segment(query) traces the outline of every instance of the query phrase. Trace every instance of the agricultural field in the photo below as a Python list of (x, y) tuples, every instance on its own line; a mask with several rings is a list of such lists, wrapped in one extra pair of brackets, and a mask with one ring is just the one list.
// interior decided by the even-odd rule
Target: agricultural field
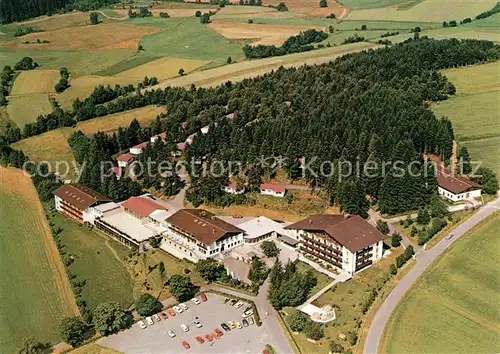
[[(484, 0), (480, 1), (470, 0), (453, 1), (447, 0), (423, 0), (412, 2), (411, 6), (403, 6), (397, 4), (393, 6), (358, 10), (353, 11), (349, 14), (348, 19), (353, 20), (375, 20), (398, 21), (440, 22), (454, 20), (459, 21), (469, 17), (473, 18), (480, 13), (491, 9), (497, 2), (497, 0)], [(364, 3), (369, 3), (366, 1), (354, 0), (351, 2)], [(394, 3), (403, 1), (391, 1)], [(349, 3), (349, 0), (344, 1)]]
[(498, 290), (500, 283), (497, 272), (500, 266), (499, 257), (500, 244), (498, 238), (500, 230), (500, 213), (496, 212), (455, 243), (411, 288), (404, 297), (389, 322), (382, 343), (381, 351), (390, 353), (411, 352), (417, 353), (432, 352), (476, 353), (498, 351), (498, 333), (500, 329), (500, 320), (498, 316)]
[(128, 255), (129, 249), (97, 231), (92, 231), (81, 225), (70, 221), (54, 210), (51, 214), (50, 221), (63, 230), (59, 235), (67, 253), (73, 255), (75, 260), (69, 267), (70, 271), (80, 279), (85, 279), (86, 283), (82, 292), (82, 296), (90, 308), (94, 308), (101, 303), (114, 300), (127, 309), (133, 302), (132, 291), (133, 287), (132, 280), (124, 259)]
[(47, 93), (38, 93), (36, 94), (14, 95), (8, 97), (7, 111), (10, 119), (21, 128), (27, 123), (35, 122), (39, 115), (51, 113), (53, 109)]
[(406, 8), (415, 5), (425, 0), (340, 0), (339, 3), (344, 6), (348, 8), (353, 10), (370, 9), (389, 7), (393, 6), (399, 8)]
[(187, 74), (209, 63), (209, 61), (199, 60), (180, 59), (164, 57), (135, 67), (117, 74), (116, 77), (123, 78), (134, 79), (138, 81), (142, 80), (145, 76), (158, 78), (159, 80), (163, 80), (174, 77), (179, 76), (178, 72), (182, 68), (186, 74)]
[(29, 178), (19, 170), (0, 168), (0, 227), (2, 255), (0, 266), (1, 281), (0, 304), (1, 317), (0, 332), (1, 339), (0, 351), (4, 353), (17, 353), (25, 338), (34, 337), (42, 341), (59, 342), (58, 327), (63, 317), (77, 315), (78, 311), (65, 270), (60, 258), (36, 191)]
[(13, 87), (10, 95), (32, 94), (39, 93), (46, 93), (53, 92), (55, 84), (59, 81), (60, 76), (59, 71), (55, 70), (33, 70), (21, 72), (16, 78)]
[(499, 104), (500, 90), (500, 61), (487, 64), (447, 70), (442, 71), (456, 87), (457, 94), (448, 100), (433, 105), (432, 109), (437, 117), (446, 116), (452, 121), (456, 138), (460, 144), (468, 148), (473, 161), (480, 161), (500, 174), (500, 162), (498, 158), (500, 154), (500, 127), (498, 123), (500, 116), (500, 108)]

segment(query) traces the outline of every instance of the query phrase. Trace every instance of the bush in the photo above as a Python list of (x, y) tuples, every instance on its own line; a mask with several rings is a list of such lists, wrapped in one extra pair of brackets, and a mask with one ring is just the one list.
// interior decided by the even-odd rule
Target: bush
[(344, 347), (340, 344), (332, 341), (330, 344), (330, 351), (333, 353), (344, 353)]
[(395, 264), (391, 264), (389, 267), (389, 273), (392, 275), (396, 275), (397, 273), (397, 268)]
[(321, 8), (325, 8), (328, 7), (327, 0), (320, 0), (319, 5)]
[(328, 19), (336, 19), (336, 15), (333, 13), (330, 14), (325, 17)]
[(357, 343), (358, 337), (358, 336), (356, 332), (351, 331), (347, 334), (347, 338), (350, 344), (353, 346)]
[(402, 239), (402, 238), (398, 233), (394, 233), (392, 236), (391, 241), (391, 246), (394, 247), (399, 247), (401, 243)]
[(253, 24), (254, 20), (253, 22), (253, 19), (248, 19), (248, 23), (251, 24)]
[(377, 222), (377, 229), (382, 233), (385, 235), (389, 234), (390, 231), (388, 226), (387, 222), (380, 220), (378, 221)]
[(263, 241), (260, 246), (260, 247), (262, 251), (266, 257), (277, 257), (279, 254), (281, 250), (282, 249), (279, 249), (273, 241)]
[(159, 16), (162, 18), (170, 18), (169, 14), (165, 12), (160, 12)]
[(303, 331), (307, 338), (309, 338), (313, 340), (318, 340), (324, 337), (324, 332), (323, 327), (320, 323), (310, 321)]
[(309, 317), (300, 311), (296, 310), (290, 314), (290, 315), (286, 317), (287, 322), (291, 330), (297, 332), (302, 332), (306, 327), (310, 321)]
[(364, 30), (362, 31), (367, 30), (367, 27), (364, 23), (361, 27), (361, 30)]
[(199, 11), (199, 10), (195, 12), (195, 17), (201, 17), (202, 14), (201, 11)]

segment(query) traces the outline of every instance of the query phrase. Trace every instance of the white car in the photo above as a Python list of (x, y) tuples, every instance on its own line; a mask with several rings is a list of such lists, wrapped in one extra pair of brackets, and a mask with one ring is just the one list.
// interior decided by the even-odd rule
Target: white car
[(173, 306), (174, 311), (180, 314), (181, 313), (183, 312), (183, 309), (178, 306)]
[(168, 333), (168, 335), (172, 338), (176, 336), (176, 334), (171, 330), (169, 330)]
[(146, 320), (147, 324), (149, 325), (153, 325), (154, 323), (154, 322), (151, 317), (147, 317)]
[(193, 322), (197, 328), (201, 328), (202, 326), (202, 325), (199, 320), (194, 320), (194, 322)]
[(143, 321), (139, 321), (138, 324), (141, 329), (143, 329), (147, 328), (147, 326), (145, 322)]
[(180, 304), (179, 305), (182, 310), (187, 310), (188, 308), (188, 306), (186, 304), (182, 303)]
[(234, 305), (235, 308), (239, 308), (243, 306), (244, 304), (243, 303), (239, 301), (240, 302), (238, 302), (235, 304)]
[(195, 298), (194, 298), (190, 300), (192, 301), (190, 302), (192, 302), (197, 305), (201, 304), (201, 301), (199, 299)]
[(161, 320), (160, 316), (158, 314), (154, 314), (152, 317), (152, 319), (156, 322), (160, 322)]
[(450, 240), (453, 236), (453, 234), (450, 234), (445, 237), (446, 240)]
[(242, 315), (243, 318), (246, 318), (253, 315), (253, 311), (251, 310), (244, 312)]
[(188, 332), (189, 330), (189, 329), (185, 324), (181, 324), (180, 328), (181, 326), (181, 328), (184, 332)]

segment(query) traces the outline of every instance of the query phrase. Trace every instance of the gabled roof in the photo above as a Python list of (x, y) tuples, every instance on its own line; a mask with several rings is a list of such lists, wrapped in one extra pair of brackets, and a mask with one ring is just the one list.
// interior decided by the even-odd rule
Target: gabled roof
[(181, 143), (177, 143), (176, 146), (179, 151), (183, 151), (185, 150), (187, 146), (185, 142), (184, 144), (183, 142)]
[(214, 214), (202, 209), (181, 209), (166, 219), (166, 222), (190, 235), (198, 241), (206, 245), (210, 245), (227, 234), (236, 234), (243, 233), (243, 230), (218, 218)]
[(156, 210), (168, 210), (167, 208), (146, 197), (131, 197), (121, 205), (126, 209), (142, 217), (146, 217)]
[(446, 169), (442, 166), (437, 166), (436, 171), (436, 175), (438, 186), (451, 192), (455, 194), (460, 194), (472, 190), (481, 189), (481, 185), (478, 184), (472, 181), (467, 177), (454, 174)]
[(112, 200), (107, 197), (99, 193), (94, 191), (86, 186), (78, 184), (66, 184), (58, 188), (55, 192), (54, 190), (54, 195), (60, 198), (65, 202), (80, 210), (84, 210), (96, 204), (103, 202), (109, 202)]
[(128, 162), (134, 159), (135, 157), (134, 155), (129, 153), (124, 153), (126, 154), (122, 154), (116, 157), (116, 160), (122, 162)]
[(260, 185), (260, 190), (272, 190), (275, 192), (283, 192), (286, 190), (285, 186), (282, 185), (265, 183)]
[(112, 169), (115, 175), (119, 177), (123, 176), (122, 175), (122, 168), (118, 167), (113, 167)]
[(145, 142), (138, 144), (130, 148), (131, 149), (141, 149), (145, 147), (150, 143), (148, 142)]
[(288, 226), (284, 229), (298, 229), (310, 231), (321, 231), (327, 234), (336, 241), (354, 253), (379, 241), (384, 239), (384, 235), (360, 216), (356, 215), (351, 216), (345, 215), (315, 215)]
[(263, 216), (258, 217), (253, 219), (242, 223), (237, 226), (245, 231), (245, 239), (249, 239), (256, 238), (275, 232), (280, 235), (286, 235), (286, 233), (283, 229), (283, 225), (268, 218)]

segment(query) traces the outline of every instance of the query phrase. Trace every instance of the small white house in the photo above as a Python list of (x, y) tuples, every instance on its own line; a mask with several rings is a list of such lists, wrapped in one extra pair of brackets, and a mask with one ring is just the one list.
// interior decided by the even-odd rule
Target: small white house
[(193, 143), (196, 136), (196, 133), (193, 133), (195, 134), (191, 134), (190, 137), (189, 135), (185, 142), (190, 145)]
[(438, 185), (438, 191), (440, 196), (453, 202), (466, 201), (481, 197), (481, 186), (464, 176), (454, 175), (440, 166), (436, 170), (437, 181)]
[(158, 139), (162, 139), (160, 140), (165, 141), (167, 136), (166, 137), (166, 132), (164, 132), (153, 136), (150, 138), (150, 142), (153, 143), (157, 141)]
[(138, 155), (142, 153), (145, 147), (147, 146), (149, 142), (144, 142), (142, 143), (137, 145), (130, 148), (130, 153), (134, 155)]
[(118, 162), (118, 167), (123, 168), (125, 168), (133, 162), (135, 158), (133, 157), (135, 156), (129, 153), (127, 153), (125, 154), (120, 155), (116, 158), (117, 164)]
[(238, 188), (236, 183), (231, 183), (224, 187), (224, 190), (226, 193), (238, 195), (243, 193), (245, 192), (245, 188), (239, 189)]
[(275, 184), (270, 184), (266, 183), (260, 185), (260, 194), (264, 195), (268, 195), (278, 197), (284, 197), (286, 193), (286, 189), (284, 186)]
[(205, 126), (201, 128), (201, 133), (204, 135), (208, 133), (209, 131), (209, 125)]

